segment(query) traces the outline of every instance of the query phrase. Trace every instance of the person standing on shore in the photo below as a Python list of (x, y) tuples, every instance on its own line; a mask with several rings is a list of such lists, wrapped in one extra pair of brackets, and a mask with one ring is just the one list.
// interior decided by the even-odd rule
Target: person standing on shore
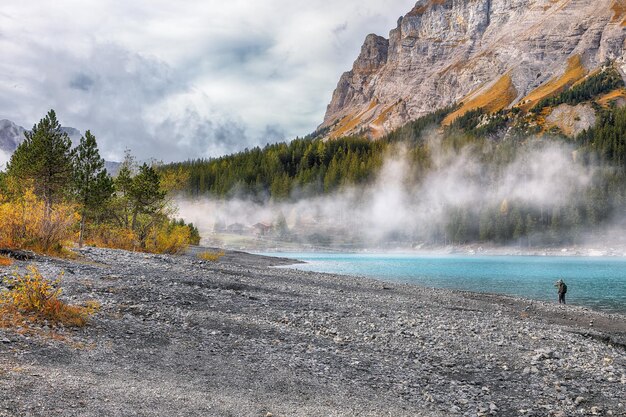
[(557, 288), (558, 294), (558, 300), (559, 304), (566, 304), (565, 297), (565, 295), (567, 291), (567, 286), (563, 280), (559, 279), (555, 284)]

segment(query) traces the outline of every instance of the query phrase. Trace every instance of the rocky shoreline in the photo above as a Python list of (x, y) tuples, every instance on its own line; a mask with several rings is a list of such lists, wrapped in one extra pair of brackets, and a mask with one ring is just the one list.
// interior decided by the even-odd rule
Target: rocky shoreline
[(77, 261), (42, 258), (31, 261), (49, 277), (64, 269), (64, 298), (75, 303), (96, 298), (103, 306), (87, 327), (78, 330), (41, 328), (25, 334), (15, 330), (0, 329), (0, 416), (450, 416), (523, 416), (626, 415), (626, 316), (502, 296), (430, 289), (409, 285), (270, 267), (293, 262), (229, 251), (219, 262), (200, 261), (193, 253), (182, 256), (151, 255), (86, 247)]

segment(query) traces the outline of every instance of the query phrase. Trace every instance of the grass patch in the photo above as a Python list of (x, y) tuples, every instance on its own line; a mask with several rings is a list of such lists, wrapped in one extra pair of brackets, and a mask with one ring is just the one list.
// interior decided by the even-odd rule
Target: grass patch
[(587, 71), (584, 67), (580, 55), (575, 55), (568, 59), (568, 65), (565, 71), (561, 76), (554, 78), (543, 84), (522, 99), (520, 107), (525, 110), (529, 110), (541, 101), (559, 94), (573, 85), (587, 75)]
[(396, 107), (397, 103), (388, 107), (382, 111), (378, 117), (374, 120), (373, 124), (376, 125), (381, 125), (387, 120), (388, 116), (395, 107)]
[(497, 133), (506, 127), (510, 119), (508, 113), (503, 111), (492, 114), (487, 113), (481, 108), (469, 111), (462, 116), (459, 117), (447, 128), (451, 130), (456, 129), (466, 133), (475, 137), (486, 137)]
[(215, 262), (222, 258), (225, 254), (226, 253), (222, 250), (216, 252), (210, 251), (205, 251), (197, 255), (199, 259), (212, 262)]
[(458, 118), (473, 110), (482, 109), (487, 113), (495, 113), (504, 109), (511, 104), (518, 94), (512, 82), (510, 74), (505, 74), (494, 84), (487, 90), (477, 95), (475, 94), (468, 96), (469, 100), (464, 100), (464, 104), (457, 110), (449, 114), (443, 121), (443, 126), (448, 126)]
[(332, 132), (331, 137), (336, 138), (343, 136), (348, 132), (353, 129), (357, 127), (359, 123), (361, 123), (361, 113), (354, 117), (350, 117), (353, 115), (349, 115), (343, 118), (339, 125), (337, 129)]
[(338, 138), (350, 133), (354, 129), (360, 124), (364, 121), (365, 116), (379, 105), (376, 99), (373, 99), (370, 103), (367, 109), (365, 109), (359, 113), (352, 113), (342, 118), (338, 125), (332, 131), (330, 135), (331, 138)]
[(9, 289), (0, 294), (0, 327), (11, 327), (26, 326), (30, 323), (48, 323), (56, 326), (73, 327), (82, 327), (86, 325), (90, 316), (99, 310), (100, 304), (96, 301), (90, 301), (83, 306), (71, 305), (67, 304), (58, 298), (62, 291), (59, 287), (63, 274), (52, 280), (45, 278), (35, 266), (29, 266), (26, 273), (21, 274), (17, 271), (10, 277), (4, 280)]
[[(626, 0), (613, 0), (613, 2), (611, 6), (611, 10), (613, 11), (612, 23), (615, 23), (623, 19), (623, 18), (626, 13)], [(624, 25), (624, 21), (622, 21), (622, 26)]]
[(600, 95), (609, 93), (613, 91), (624, 87), (624, 82), (619, 72), (612, 65), (604, 68), (596, 74), (588, 77), (581, 82), (576, 84), (571, 88), (562, 92), (556, 96), (542, 99), (536, 106), (531, 109), (531, 112), (538, 113), (547, 107), (555, 107), (561, 104), (575, 105), (592, 99)]
[(622, 88), (615, 90), (604, 95), (597, 100), (598, 104), (604, 107), (609, 107), (612, 103), (617, 102), (620, 100), (626, 100), (626, 89)]

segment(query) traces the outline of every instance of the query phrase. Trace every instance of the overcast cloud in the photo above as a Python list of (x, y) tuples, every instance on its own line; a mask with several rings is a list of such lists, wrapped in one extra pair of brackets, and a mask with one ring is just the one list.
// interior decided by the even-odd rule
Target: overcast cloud
[(319, 124), (341, 73), (350, 68), (366, 35), (373, 32), (387, 36), (399, 16), (405, 14), (414, 4), (414, 0), (319, 0), (297, 1), (289, 0), (167, 1), (30, 0), (4, 3), (0, 12), (0, 116), (29, 128), (51, 108), (55, 109), (62, 124), (84, 131), (90, 129), (98, 139), (103, 156), (110, 160), (120, 160), (126, 147), (141, 159), (153, 157), (167, 161), (214, 156), (310, 133)]

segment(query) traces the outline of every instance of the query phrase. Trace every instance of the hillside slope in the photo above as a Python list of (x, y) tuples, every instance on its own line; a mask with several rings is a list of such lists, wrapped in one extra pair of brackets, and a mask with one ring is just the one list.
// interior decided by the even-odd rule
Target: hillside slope
[(343, 74), (329, 104), (321, 128), (329, 128), (329, 137), (335, 137), (362, 132), (372, 137), (379, 137), (404, 124), (437, 109), (458, 103), (463, 104), (444, 124), (473, 109), (482, 108), (492, 112), (517, 106), (526, 111), (544, 99), (558, 94), (593, 72), (607, 61), (615, 61), (623, 76), (626, 63), (624, 44), (626, 37), (626, 0), (420, 0), (410, 12), (399, 19), (397, 27), (390, 32), (388, 39), (375, 35), (368, 35), (352, 70)]

